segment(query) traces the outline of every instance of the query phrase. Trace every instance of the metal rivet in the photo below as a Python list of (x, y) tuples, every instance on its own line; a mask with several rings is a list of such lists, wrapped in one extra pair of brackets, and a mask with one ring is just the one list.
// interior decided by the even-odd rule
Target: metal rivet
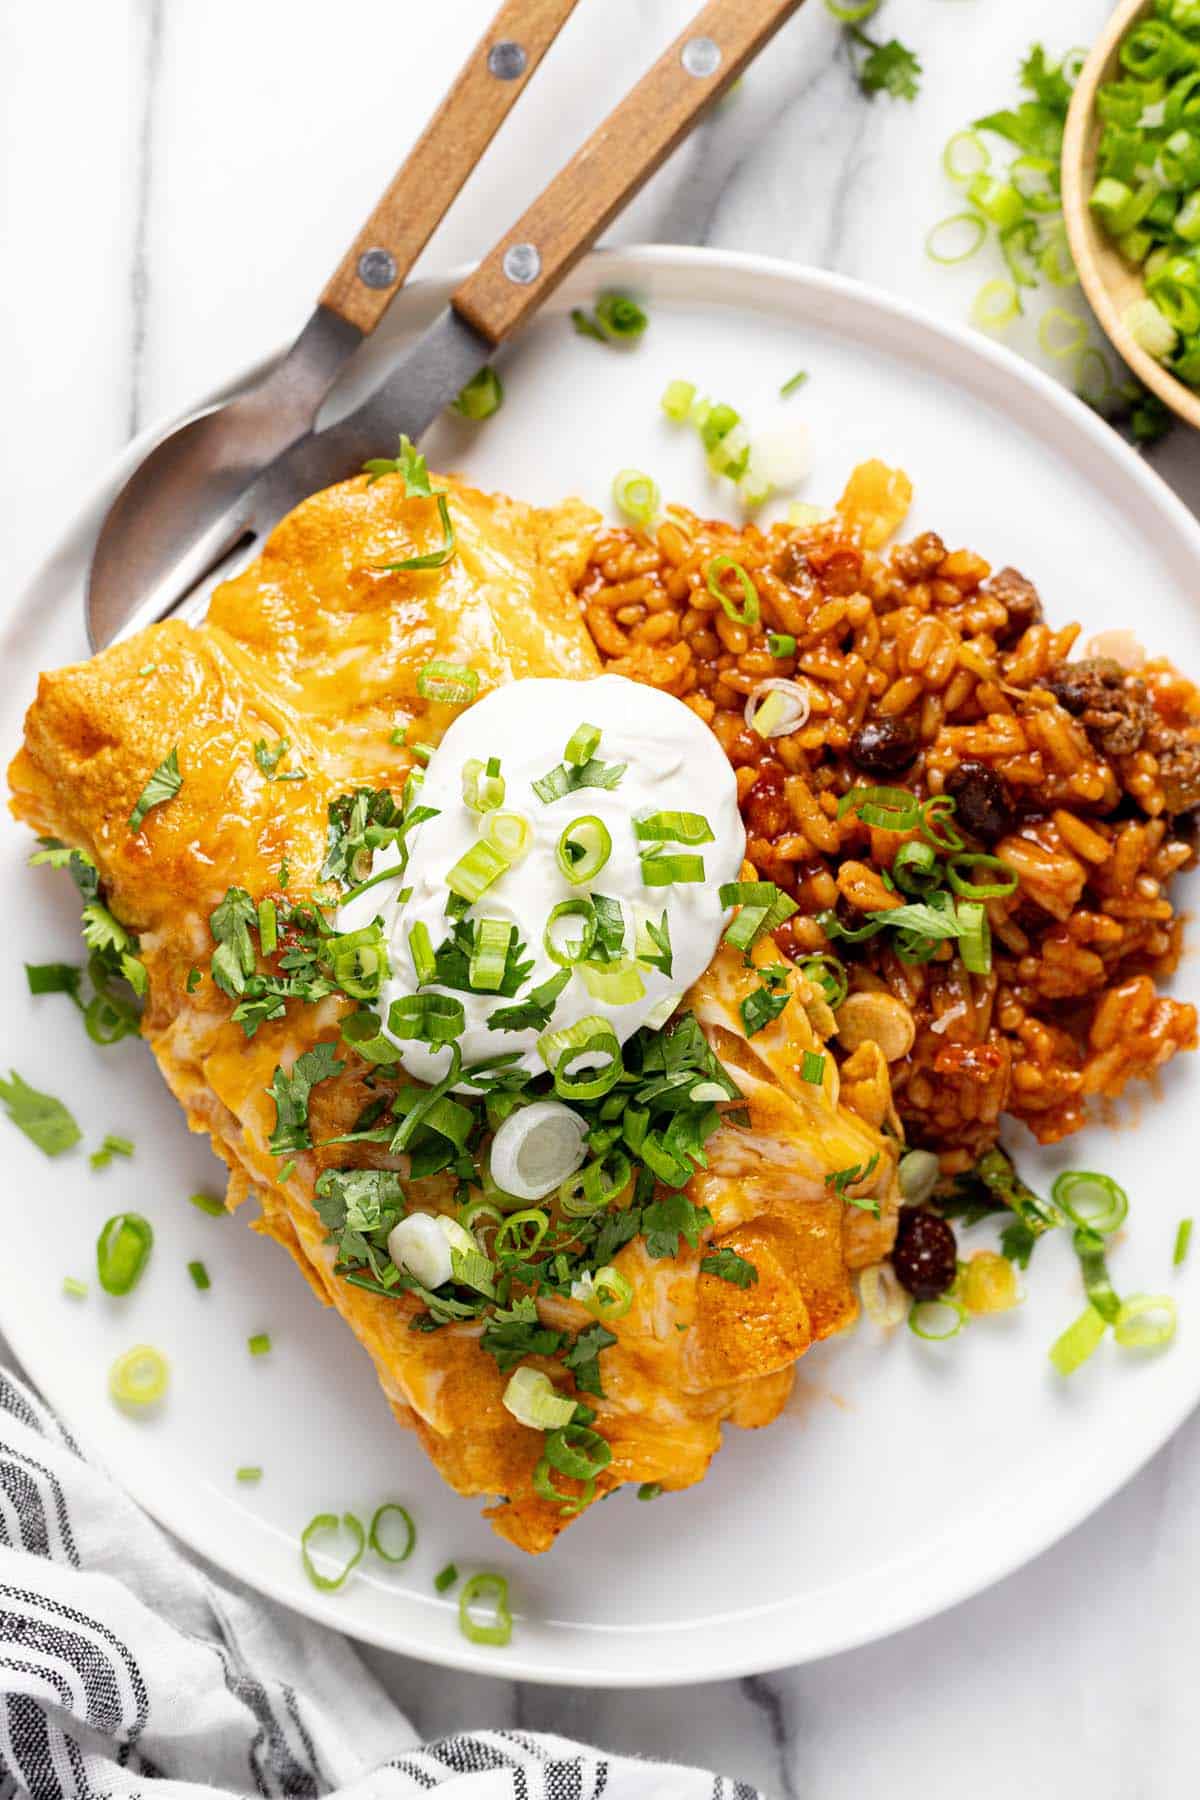
[(372, 247), (361, 254), (357, 266), (358, 278), (368, 287), (374, 289), (385, 289), (393, 285), (397, 277), (397, 267), (392, 254), (382, 247)]
[(487, 57), (487, 66), (492, 75), (501, 81), (510, 81), (518, 79), (525, 71), (527, 64), (526, 52), (520, 44), (512, 40), (502, 40), (493, 45)]
[(684, 46), (681, 53), (681, 62), (685, 71), (693, 77), (704, 78), (714, 74), (722, 61), (722, 51), (712, 38), (700, 36), (689, 40)]
[(536, 280), (541, 270), (541, 257), (535, 246), (528, 243), (519, 243), (510, 246), (503, 259), (503, 270), (508, 279), (518, 285), (528, 285)]

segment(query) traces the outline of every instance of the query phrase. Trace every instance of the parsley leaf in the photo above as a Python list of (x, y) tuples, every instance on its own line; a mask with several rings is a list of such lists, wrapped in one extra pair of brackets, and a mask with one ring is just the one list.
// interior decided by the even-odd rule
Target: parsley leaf
[(182, 780), (178, 765), (178, 750), (174, 747), (167, 757), (155, 770), (146, 784), (130, 815), (128, 823), (130, 833), (136, 835), (140, 830), (147, 814), (150, 810), (170, 800), (180, 791)]
[(570, 980), (572, 970), (562, 969), (530, 991), (523, 1001), (511, 1006), (495, 1008), (488, 1017), (488, 1029), (513, 1031), (527, 1029), (542, 1030), (549, 1024), (557, 999)]
[(761, 968), (762, 985), (741, 1001), (739, 1010), (747, 1037), (752, 1036), (779, 1017), (791, 998), (786, 975), (781, 967)]
[(1047, 107), (1059, 111), (1064, 118), (1069, 108), (1073, 87), (1063, 71), (1062, 65), (1048, 59), (1042, 44), (1034, 44), (1020, 67), (1020, 83)]
[(269, 782), (293, 782), (307, 780), (307, 773), (301, 769), (279, 772), (279, 764), (291, 749), (290, 739), (281, 736), (274, 750), (269, 750), (265, 739), (256, 740), (253, 747), (255, 761), (260, 771)]
[(277, 1066), (268, 1091), (276, 1104), (276, 1122), (269, 1141), (269, 1148), (274, 1155), (285, 1155), (311, 1148), (308, 1114), (311, 1089), (320, 1082), (339, 1075), (346, 1065), (336, 1059), (333, 1042), (321, 1041), (315, 1047), (298, 1058), (290, 1074)]
[(1052, 157), (1056, 162), (1061, 152), (1063, 129), (1063, 116), (1044, 105), (1034, 102), (1023, 102), (1015, 109), (1003, 109), (974, 121), (974, 129), (990, 131), (1010, 141), (1027, 154)]
[(696, 1206), (681, 1192), (672, 1192), (647, 1206), (642, 1215), (642, 1229), (646, 1242), (647, 1254), (652, 1258), (674, 1257), (678, 1255), (680, 1235), (694, 1248), (698, 1246), (701, 1229), (713, 1223), (708, 1208)]
[(87, 852), (65, 846), (57, 839), (46, 837), (38, 840), (44, 847), (29, 857), (29, 866), (45, 865), (58, 869), (67, 868), (84, 902), (95, 899), (99, 892), (99, 875), (94, 861)]
[(482, 1348), (494, 1357), (501, 1373), (510, 1373), (524, 1357), (532, 1355), (553, 1356), (565, 1341), (563, 1333), (540, 1324), (534, 1299), (530, 1296), (522, 1296), (508, 1308), (497, 1308), (487, 1321), (480, 1340)]
[(857, 76), (861, 90), (869, 95), (884, 91), (896, 98), (914, 100), (919, 91), (922, 68), (919, 58), (913, 51), (894, 38), (885, 43), (875, 42), (857, 27), (849, 32), (854, 41), (869, 52), (858, 68)]
[(616, 1343), (618, 1338), (599, 1322), (586, 1328), (577, 1335), (574, 1343), (563, 1359), (564, 1364), (572, 1373), (578, 1390), (603, 1398), (604, 1394), (600, 1376), (599, 1357), (601, 1351)]
[(759, 1281), (758, 1270), (754, 1264), (729, 1248), (724, 1247), (701, 1258), (700, 1268), (703, 1272), (713, 1275), (742, 1289), (747, 1289)]
[(77, 1123), (62, 1102), (29, 1086), (15, 1071), (10, 1071), (10, 1081), (0, 1080), (0, 1100), (6, 1108), (10, 1120), (48, 1156), (60, 1155), (80, 1140), (81, 1133)]

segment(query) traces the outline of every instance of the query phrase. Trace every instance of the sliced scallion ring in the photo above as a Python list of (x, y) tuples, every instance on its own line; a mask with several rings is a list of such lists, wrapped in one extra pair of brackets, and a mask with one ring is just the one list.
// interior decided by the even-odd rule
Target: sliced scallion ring
[(1091, 1305), (1065, 1330), (1050, 1348), (1049, 1358), (1058, 1373), (1064, 1376), (1070, 1375), (1089, 1359), (1102, 1340), (1107, 1329), (1106, 1321)]
[(703, 814), (674, 810), (662, 810), (641, 813), (633, 820), (635, 837), (640, 841), (655, 842), (674, 842), (696, 845), (714, 841), (714, 834), (707, 818)]
[(1094, 1172), (1069, 1170), (1061, 1172), (1055, 1179), (1051, 1191), (1052, 1200), (1075, 1226), (1107, 1236), (1116, 1231), (1124, 1221), (1128, 1212), (1128, 1198), (1124, 1190), (1108, 1176)]
[(600, 729), (588, 723), (581, 723), (572, 734), (564, 750), (563, 761), (573, 766), (581, 767), (592, 759), (599, 747), (602, 735)]
[[(300, 1540), (301, 1558), (305, 1572), (313, 1586), (324, 1593), (339, 1590), (363, 1556), (367, 1539), (361, 1521), (354, 1514), (346, 1512), (339, 1521), (337, 1514), (329, 1513), (316, 1515), (303, 1530)], [(350, 1534), (354, 1542), (354, 1548), (337, 1573), (331, 1576), (324, 1575), (317, 1569), (312, 1556), (312, 1545), (314, 1538), (339, 1532), (339, 1526)]]
[(632, 1178), (632, 1168), (629, 1158), (620, 1149), (611, 1149), (606, 1156), (594, 1161), (565, 1179), (559, 1189), (559, 1203), (564, 1215), (573, 1218), (582, 1218), (607, 1209), (624, 1193)]
[(504, 980), (509, 950), (516, 927), (511, 922), (488, 918), (477, 920), (468, 971), (468, 980), (473, 991), (494, 992), (499, 990)]
[(975, 130), (965, 129), (957, 132), (948, 140), (943, 151), (942, 162), (944, 171), (949, 178), (957, 183), (964, 184), (990, 167), (991, 154), (983, 138)]
[(532, 844), (534, 834), (531, 822), (525, 815), (511, 811), (491, 810), (483, 818), (480, 825), (480, 841), (502, 857), (508, 866), (514, 865), (527, 854)]
[[(481, 838), (458, 859), (446, 875), (446, 883), (451, 892), (470, 904), (476, 902), (498, 878), (508, 870), (513, 860), (490, 843)], [(491, 813), (485, 816), (488, 821), (497, 817), (509, 818), (514, 815)]]
[(977, 212), (967, 211), (947, 216), (934, 225), (925, 236), (925, 251), (930, 260), (943, 265), (952, 265), (967, 260), (976, 253), (986, 239), (988, 226)]
[(138, 1213), (121, 1213), (110, 1218), (103, 1226), (96, 1244), (97, 1271), (101, 1287), (110, 1295), (121, 1296), (132, 1291), (143, 1274), (153, 1246), (154, 1234), (149, 1221)]
[(641, 879), (646, 886), (658, 887), (676, 884), (691, 884), (702, 883), (705, 879), (705, 865), (703, 856), (691, 854), (673, 854), (667, 855), (643, 853), (641, 861)]
[(1020, 304), (1016, 286), (1011, 280), (996, 278), (984, 283), (978, 292), (972, 305), (970, 316), (971, 322), (978, 328), (989, 331), (1002, 331), (1020, 312)]
[(602, 1321), (619, 1319), (626, 1316), (632, 1308), (634, 1297), (633, 1286), (621, 1272), (611, 1265), (607, 1265), (593, 1272), (589, 1271), (572, 1284), (572, 1297), (581, 1303), (594, 1318)]
[(839, 800), (837, 814), (839, 820), (853, 810), (864, 823), (877, 828), (902, 832), (910, 830), (918, 824), (921, 815), (920, 804), (909, 790), (897, 787), (876, 786), (850, 788)]
[[(469, 1578), (460, 1592), (459, 1607), (459, 1622), (462, 1635), (472, 1643), (505, 1647), (512, 1639), (512, 1619), (508, 1599), (508, 1580), (495, 1572), (481, 1572)], [(480, 1602), (488, 1602), (491, 1606), (491, 1617), (480, 1621), (471, 1610)]]
[(946, 1294), (935, 1299), (914, 1301), (908, 1312), (908, 1327), (914, 1334), (925, 1341), (936, 1342), (945, 1341), (957, 1335), (967, 1318), (966, 1308), (957, 1300)]
[(1124, 1348), (1147, 1350), (1163, 1348), (1174, 1338), (1177, 1325), (1177, 1308), (1175, 1300), (1170, 1296), (1137, 1294), (1123, 1300), (1114, 1325), (1114, 1336), (1117, 1343)]
[(603, 964), (584, 962), (579, 970), (591, 998), (613, 1006), (633, 1004), (645, 996), (645, 983), (638, 963), (631, 958)]
[(497, 372), (490, 366), (484, 366), (461, 390), (452, 404), (452, 410), (460, 416), (474, 422), (480, 422), (494, 415), (503, 403), (504, 394), (503, 385)]
[(496, 1234), (493, 1249), (497, 1259), (507, 1256), (527, 1260), (540, 1245), (549, 1230), (550, 1221), (547, 1213), (540, 1209), (528, 1208), (508, 1215)]
[[(946, 876), (952, 891), (965, 899), (977, 901), (1008, 896), (1018, 887), (1018, 874), (999, 857), (982, 853), (968, 851), (950, 855), (946, 865)], [(969, 872), (976, 869), (1000, 871), (996, 879), (976, 882), (968, 878)]]
[(891, 873), (897, 887), (909, 896), (920, 896), (938, 886), (943, 878), (934, 847), (928, 843), (918, 840), (911, 840), (901, 845), (893, 861)]
[[(416, 1528), (409, 1512), (402, 1504), (394, 1502), (385, 1502), (376, 1509), (368, 1529), (368, 1542), (370, 1547), (383, 1561), (393, 1564), (403, 1563), (411, 1554), (416, 1542)], [(391, 1515), (396, 1515), (405, 1534), (403, 1542), (399, 1548), (387, 1548), (383, 1540), (384, 1521)]]
[(499, 1188), (521, 1200), (540, 1200), (573, 1175), (586, 1158), (587, 1122), (577, 1113), (557, 1100), (544, 1100), (520, 1108), (501, 1123), (492, 1142), (489, 1163), (492, 1178)]
[(811, 694), (806, 685), (783, 677), (771, 677), (757, 683), (748, 696), (743, 710), (746, 725), (764, 739), (780, 738), (801, 729), (807, 724), (811, 710)]
[(428, 927), (423, 921), (416, 921), (411, 927), (409, 933), (409, 948), (415, 976), (419, 986), (432, 981), (436, 973), (436, 959)]
[(452, 996), (436, 992), (400, 996), (390, 1004), (388, 1019), (388, 1031), (394, 1038), (436, 1044), (450, 1043), (461, 1035), (465, 1026), (465, 1010), (462, 1002)]
[(828, 953), (821, 953), (805, 959), (800, 965), (801, 974), (818, 988), (826, 1002), (833, 1010), (837, 1009), (848, 993), (848, 977), (844, 966), (838, 958)]
[(987, 913), (982, 903), (960, 900), (955, 911), (959, 928), (958, 949), (964, 968), (975, 974), (988, 974), (991, 970), (991, 938)]
[[(759, 623), (760, 613), (759, 596), (753, 580), (741, 564), (728, 555), (718, 555), (709, 560), (704, 569), (705, 582), (708, 592), (718, 601), (727, 617), (734, 623), (749, 626)], [(723, 577), (731, 572), (741, 589), (742, 603), (740, 608), (723, 587)]]
[(919, 827), (929, 841), (939, 848), (945, 850), (960, 850), (964, 841), (949, 821), (957, 808), (957, 802), (954, 796), (943, 793), (932, 797), (920, 805)]
[(570, 822), (561, 833), (556, 846), (556, 862), (566, 880), (575, 886), (593, 882), (608, 862), (612, 851), (611, 835), (602, 820), (594, 815), (584, 815)]
[(581, 1492), (577, 1495), (565, 1493), (557, 1485), (554, 1479), (554, 1471), (547, 1457), (543, 1454), (535, 1468), (533, 1478), (534, 1491), (541, 1499), (556, 1505), (563, 1516), (575, 1516), (592, 1503), (595, 1497), (595, 1481), (591, 1478), (583, 1484)]
[(479, 813), (486, 813), (502, 806), (505, 798), (505, 781), (500, 771), (500, 758), (489, 758), (486, 763), (479, 759), (471, 758), (463, 766), (461, 779), (463, 802), (472, 810)]
[(150, 1345), (138, 1345), (118, 1357), (110, 1368), (109, 1385), (111, 1397), (120, 1405), (139, 1408), (157, 1402), (167, 1390), (169, 1371), (167, 1361), (160, 1351)]
[(478, 692), (480, 681), (479, 673), (471, 666), (440, 660), (428, 662), (419, 672), (416, 684), (418, 694), (437, 703), (450, 704), (463, 704), (474, 700)]
[(636, 524), (648, 528), (659, 511), (661, 496), (658, 485), (649, 475), (634, 469), (622, 469), (614, 479), (612, 491), (614, 503), (620, 512)]
[(696, 395), (695, 384), (679, 379), (669, 381), (662, 395), (660, 403), (664, 413), (675, 422), (681, 423), (687, 420)]
[[(622, 1076), (623, 1066), (619, 1042), (610, 1024), (600, 1015), (588, 1015), (571, 1025), (542, 1033), (537, 1042), (537, 1049), (547, 1067), (553, 1071), (556, 1091), (565, 1099), (595, 1099), (608, 1092)], [(599, 1069), (591, 1068), (572, 1077), (570, 1066), (584, 1056), (608, 1058)]]
[(1087, 325), (1082, 316), (1060, 307), (1047, 309), (1039, 321), (1038, 332), (1038, 343), (1043, 353), (1057, 360), (1077, 356), (1087, 340)]
[[(543, 946), (548, 957), (561, 968), (571, 968), (585, 961), (594, 947), (597, 926), (594, 906), (591, 898), (581, 897), (561, 901), (552, 909), (543, 932)], [(583, 935), (578, 938), (557, 938), (552, 929), (560, 919), (575, 917), (583, 919)]]
[(576, 1403), (572, 1398), (557, 1391), (546, 1373), (523, 1364), (512, 1373), (502, 1396), (502, 1405), (520, 1423), (532, 1429), (545, 1431), (557, 1429), (568, 1424), (575, 1413)]
[(569, 1425), (548, 1434), (545, 1449), (546, 1457), (552, 1467), (571, 1478), (582, 1481), (592, 1479), (612, 1462), (611, 1446), (600, 1434), (585, 1425)]

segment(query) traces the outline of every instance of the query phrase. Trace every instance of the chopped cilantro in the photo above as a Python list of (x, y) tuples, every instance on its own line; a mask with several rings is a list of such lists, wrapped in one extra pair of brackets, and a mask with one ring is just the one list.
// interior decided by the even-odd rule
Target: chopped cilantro
[(151, 809), (163, 804), (178, 794), (182, 785), (182, 778), (178, 765), (178, 750), (174, 747), (149, 778), (130, 815), (128, 823), (130, 833), (136, 835), (140, 830), (147, 814)]
[(532, 989), (523, 1001), (511, 1006), (495, 1008), (488, 1017), (488, 1029), (513, 1031), (527, 1029), (542, 1030), (549, 1024), (556, 1001), (571, 979), (571, 969), (564, 969), (557, 972), (543, 983)]
[(100, 1147), (90, 1155), (89, 1160), (93, 1170), (98, 1171), (109, 1166), (114, 1156), (131, 1157), (134, 1152), (134, 1143), (128, 1138), (107, 1134), (104, 1138)]
[(572, 1372), (578, 1390), (603, 1398), (604, 1394), (600, 1376), (599, 1357), (601, 1352), (617, 1342), (617, 1337), (602, 1324), (596, 1323), (586, 1328), (577, 1335), (571, 1348), (563, 1358), (564, 1365)]
[(627, 764), (606, 764), (593, 757), (579, 765), (563, 762), (553, 768), (543, 777), (530, 783), (534, 792), (543, 803), (549, 804), (569, 794), (588, 787), (611, 790), (618, 786), (627, 768)]
[(874, 1153), (866, 1164), (853, 1164), (839, 1170), (828, 1173), (825, 1178), (825, 1185), (831, 1188), (836, 1196), (843, 1201), (875, 1216), (880, 1216), (880, 1205), (876, 1199), (849, 1195), (848, 1189), (867, 1180), (878, 1166), (880, 1154)]
[(790, 1000), (786, 974), (781, 965), (760, 968), (761, 985), (740, 1002), (739, 1010), (747, 1036), (752, 1036), (779, 1017)]
[(645, 1208), (642, 1217), (642, 1227), (646, 1242), (647, 1253), (651, 1258), (676, 1257), (681, 1235), (693, 1249), (697, 1247), (702, 1229), (713, 1224), (708, 1208), (695, 1205), (681, 1192), (674, 1192), (655, 1201)]
[(729, 1248), (724, 1247), (716, 1251), (706, 1254), (701, 1260), (700, 1267), (703, 1272), (713, 1275), (742, 1289), (747, 1289), (759, 1281), (758, 1270), (754, 1264)]
[[(648, 916), (643, 922), (638, 935), (637, 960), (645, 966), (656, 968), (667, 978), (671, 978), (673, 966), (673, 955), (670, 937), (668, 912), (665, 908), (657, 925)], [(646, 938), (652, 948), (645, 948)]]
[(15, 1071), (10, 1071), (9, 1082), (0, 1081), (0, 1099), (13, 1123), (48, 1156), (56, 1156), (71, 1148), (82, 1137), (78, 1125), (62, 1102), (29, 1086)]
[(487, 1320), (481, 1339), (481, 1348), (494, 1357), (501, 1373), (510, 1373), (525, 1357), (533, 1355), (553, 1356), (566, 1340), (563, 1333), (542, 1325), (539, 1320), (533, 1296), (521, 1296), (509, 1307), (497, 1307)]
[(869, 52), (857, 67), (857, 77), (861, 90), (869, 96), (884, 91), (893, 97), (914, 100), (919, 92), (922, 66), (917, 54), (894, 38), (884, 43), (876, 42), (856, 27), (849, 32), (853, 41)]
[(279, 764), (291, 749), (290, 739), (281, 736), (273, 750), (269, 750), (265, 739), (256, 740), (253, 747), (255, 761), (260, 771), (269, 782), (293, 782), (307, 780), (307, 773), (301, 769), (279, 771)]
[(323, 1040), (297, 1059), (290, 1074), (277, 1066), (268, 1092), (276, 1104), (276, 1122), (269, 1141), (269, 1149), (278, 1156), (311, 1148), (308, 1120), (308, 1110), (311, 1091), (314, 1086), (341, 1073), (346, 1065), (336, 1059), (333, 1043)]

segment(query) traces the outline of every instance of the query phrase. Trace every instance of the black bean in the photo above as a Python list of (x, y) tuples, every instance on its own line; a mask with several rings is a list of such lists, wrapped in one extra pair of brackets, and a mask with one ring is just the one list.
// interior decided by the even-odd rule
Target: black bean
[(954, 1232), (949, 1224), (936, 1214), (922, 1207), (906, 1207), (900, 1209), (896, 1239), (892, 1253), (892, 1262), (898, 1281), (916, 1300), (933, 1300), (943, 1294), (953, 1283), (957, 1272), (957, 1246)]
[(969, 759), (961, 762), (946, 775), (944, 791), (956, 800), (956, 819), (973, 835), (990, 842), (1002, 836), (1013, 827), (1015, 813), (1003, 780), (985, 763)]
[(859, 767), (869, 773), (887, 774), (899, 771), (912, 761), (918, 745), (918, 728), (915, 719), (904, 716), (867, 721), (853, 734), (849, 745), (850, 755)]

